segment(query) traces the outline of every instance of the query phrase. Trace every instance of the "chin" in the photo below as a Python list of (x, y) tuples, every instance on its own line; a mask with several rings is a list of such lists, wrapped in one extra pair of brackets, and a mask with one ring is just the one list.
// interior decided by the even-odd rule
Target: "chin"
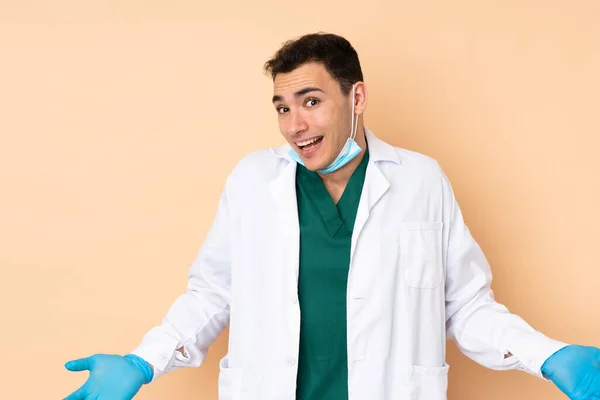
[(305, 167), (309, 170), (315, 172), (326, 168), (330, 165), (328, 163), (316, 162), (312, 162), (309, 160), (303, 162), (305, 162)]
[(307, 169), (313, 172), (315, 172), (324, 168), (320, 164), (304, 161), (305, 167)]

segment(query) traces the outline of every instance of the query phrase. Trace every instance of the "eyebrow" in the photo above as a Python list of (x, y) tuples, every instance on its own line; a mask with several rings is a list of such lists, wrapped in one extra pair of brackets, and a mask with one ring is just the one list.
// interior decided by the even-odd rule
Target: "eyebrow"
[[(307, 87), (300, 90), (295, 93), (295, 97), (299, 97), (304, 95), (310, 92), (316, 91), (324, 93), (325, 92), (321, 89), (316, 87)], [(274, 95), (276, 96), (273, 96), (272, 101), (274, 103), (283, 100), (282, 96), (278, 95)]]

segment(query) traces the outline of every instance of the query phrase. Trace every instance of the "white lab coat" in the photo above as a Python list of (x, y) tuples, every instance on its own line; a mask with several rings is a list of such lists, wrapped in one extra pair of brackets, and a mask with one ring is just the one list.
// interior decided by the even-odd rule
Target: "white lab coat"
[[(488, 262), (465, 224), (448, 179), (436, 161), (422, 154), (391, 146), (378, 138), (366, 127), (370, 156), (353, 234), (347, 296), (349, 400), (446, 400), (449, 366), (446, 362), (446, 339), (454, 339), (464, 354), (484, 366), (496, 370), (519, 369), (542, 378), (540, 368), (547, 357), (567, 344), (546, 337), (494, 300), (490, 285), (492, 278)], [(189, 272), (189, 288), (172, 305), (161, 325), (150, 330), (133, 352), (150, 362), (155, 368), (154, 379), (179, 368), (199, 366), (205, 358), (209, 347), (229, 322), (228, 354), (220, 360), (219, 400), (290, 400), (295, 398), (300, 319), (297, 291), (299, 235), (295, 188), (296, 163), (288, 156), (289, 145), (251, 153), (237, 165), (227, 179), (214, 222)], [(175, 350), (183, 346), (184, 356)]]

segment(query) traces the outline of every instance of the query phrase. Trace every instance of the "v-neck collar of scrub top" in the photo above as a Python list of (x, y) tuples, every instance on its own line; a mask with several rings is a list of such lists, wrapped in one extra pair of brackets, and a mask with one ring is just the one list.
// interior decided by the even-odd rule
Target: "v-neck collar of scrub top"
[(298, 165), (297, 172), (297, 184), (305, 188), (308, 196), (318, 210), (330, 235), (335, 236), (345, 224), (351, 233), (354, 222), (349, 219), (354, 219), (356, 214), (351, 211), (356, 211), (361, 194), (369, 158), (369, 146), (367, 145), (362, 160), (351, 176), (337, 204), (333, 200), (326, 188), (318, 173), (308, 170), (303, 165)]

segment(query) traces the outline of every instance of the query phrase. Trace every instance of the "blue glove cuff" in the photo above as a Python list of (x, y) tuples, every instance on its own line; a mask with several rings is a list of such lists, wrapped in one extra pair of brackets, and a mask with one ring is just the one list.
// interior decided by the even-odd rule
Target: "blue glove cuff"
[(549, 378), (551, 378), (552, 374), (552, 373), (548, 371), (548, 365), (552, 363), (555, 358), (555, 356), (570, 347), (571, 346), (565, 346), (554, 353), (545, 360), (541, 368), (541, 372)]
[(130, 361), (143, 373), (144, 377), (144, 383), (147, 384), (151, 382), (153, 378), (153, 369), (150, 364), (140, 357), (136, 355), (132, 354), (128, 354), (123, 357)]

